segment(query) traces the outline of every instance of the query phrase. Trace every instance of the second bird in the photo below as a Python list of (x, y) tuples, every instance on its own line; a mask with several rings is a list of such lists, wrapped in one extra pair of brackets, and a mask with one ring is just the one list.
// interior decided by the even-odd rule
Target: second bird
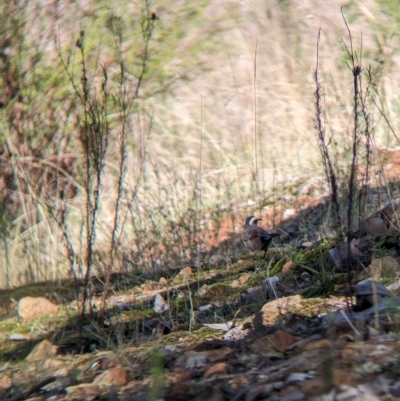
[(249, 250), (253, 251), (257, 251), (264, 250), (264, 257), (265, 259), (266, 252), (273, 238), (280, 235), (276, 233), (270, 233), (257, 225), (258, 221), (262, 220), (252, 216), (246, 218), (244, 229), (242, 235), (242, 239), (244, 244)]

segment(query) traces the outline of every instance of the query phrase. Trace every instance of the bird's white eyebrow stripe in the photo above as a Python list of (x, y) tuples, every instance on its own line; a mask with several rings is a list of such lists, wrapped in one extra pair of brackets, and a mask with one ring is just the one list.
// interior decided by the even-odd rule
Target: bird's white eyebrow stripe
[(257, 218), (253, 216), (250, 220), (249, 223), (249, 225), (251, 225), (255, 222), (253, 221), (257, 221)]

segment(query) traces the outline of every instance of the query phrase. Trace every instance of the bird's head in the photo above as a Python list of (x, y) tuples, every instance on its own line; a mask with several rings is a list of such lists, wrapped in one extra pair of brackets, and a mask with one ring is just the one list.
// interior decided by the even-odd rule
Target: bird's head
[(262, 220), (258, 218), (257, 218), (254, 216), (250, 216), (248, 217), (247, 217), (245, 222), (245, 226), (256, 225), (257, 225), (258, 221)]

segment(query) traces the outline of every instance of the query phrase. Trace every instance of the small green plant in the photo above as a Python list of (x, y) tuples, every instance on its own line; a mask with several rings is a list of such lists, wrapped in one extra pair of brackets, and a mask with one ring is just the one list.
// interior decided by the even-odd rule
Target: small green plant
[(166, 385), (165, 376), (166, 373), (165, 368), (165, 352), (160, 346), (154, 345), (149, 352), (149, 371), (152, 381), (153, 385), (147, 389), (147, 395), (146, 399), (149, 401), (154, 401), (160, 399), (161, 392)]

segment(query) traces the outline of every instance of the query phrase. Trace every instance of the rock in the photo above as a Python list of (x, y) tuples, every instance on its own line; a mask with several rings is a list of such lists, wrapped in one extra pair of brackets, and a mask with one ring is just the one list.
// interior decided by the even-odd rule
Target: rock
[(206, 355), (200, 353), (196, 353), (192, 351), (192, 355), (190, 355), (187, 359), (185, 366), (186, 369), (191, 369), (198, 368), (209, 365), (211, 363), (210, 362)]
[(172, 385), (167, 391), (164, 398), (165, 401), (179, 401), (177, 400), (194, 401), (206, 400), (209, 401), (222, 401), (226, 399), (221, 391), (218, 387), (214, 387), (210, 384), (202, 383), (197, 383), (189, 380), (187, 381), (181, 381)]
[(98, 353), (99, 357), (95, 360), (90, 362), (89, 366), (86, 368), (86, 372), (91, 372), (95, 373), (94, 377), (93, 378), (103, 371), (114, 368), (121, 365), (120, 364), (117, 359), (111, 352), (105, 351)]
[(328, 253), (329, 256), (331, 261), (336, 268), (339, 269), (344, 266), (345, 262), (347, 258), (347, 247), (336, 247), (329, 250)]
[(211, 266), (215, 266), (224, 265), (222, 264), (226, 263), (225, 257), (222, 255), (212, 255), (210, 258), (210, 264)]
[(242, 340), (248, 337), (249, 333), (253, 332), (252, 331), (252, 328), (250, 324), (242, 324), (244, 325), (238, 327), (234, 327), (223, 335), (223, 339), (226, 340), (231, 341), (235, 341)]
[(236, 280), (233, 280), (230, 285), (231, 287), (236, 288), (241, 287), (252, 277), (250, 273), (247, 273), (243, 275)]
[(198, 296), (200, 297), (204, 297), (206, 295), (210, 288), (208, 285), (204, 284), (203, 286), (199, 288), (198, 292)]
[(378, 275), (385, 276), (389, 272), (395, 272), (399, 271), (399, 267), (400, 267), (398, 259), (391, 256), (385, 256), (381, 258), (377, 258), (373, 259), (369, 267), (369, 271), (370, 271), (372, 276)]
[(282, 231), (283, 229), (283, 233), (281, 237), (281, 240), (289, 240), (296, 237), (299, 233), (299, 227), (298, 223), (294, 222), (292, 222), (283, 226)]
[(289, 220), (287, 219), (292, 218), (296, 216), (296, 212), (295, 209), (288, 209), (284, 210), (282, 217), (283, 220)]
[(128, 304), (123, 302), (124, 301), (116, 301), (115, 304), (116, 308), (117, 308), (121, 311), (127, 311), (132, 310), (132, 306)]
[(288, 297), (276, 299), (265, 304), (261, 309), (262, 319), (262, 323), (265, 325), (274, 324), (280, 315), (285, 314), (289, 311), (293, 313), (299, 312), (302, 308), (301, 302), (302, 298), (300, 295), (294, 295)]
[(203, 323), (203, 326), (210, 328), (211, 330), (215, 330), (222, 331), (226, 332), (232, 329), (233, 325), (233, 323), (231, 322), (228, 322), (224, 323)]
[(274, 299), (279, 298), (282, 296), (280, 292), (277, 287), (277, 285), (280, 281), (279, 277), (277, 276), (273, 276), (266, 279), (265, 280), (263, 284), (263, 287), (268, 298), (270, 299)]
[(141, 290), (142, 288), (143, 293), (146, 293), (154, 291), (159, 289), (160, 286), (159, 283), (154, 282), (150, 281), (141, 285)]
[(6, 390), (11, 388), (13, 384), (12, 378), (8, 375), (4, 375), (0, 376), (0, 390)]
[(390, 394), (394, 397), (400, 397), (400, 381), (396, 381), (391, 387), (390, 390)]
[[(123, 399), (120, 398), (118, 393), (115, 389), (111, 388), (106, 392), (101, 395), (101, 401), (113, 401), (118, 400), (122, 401)], [(135, 400), (140, 401), (141, 399), (137, 397), (136, 398), (136, 393), (134, 398)], [(132, 397), (131, 399), (134, 397), (130, 396)], [(147, 400), (142, 400), (145, 401)]]
[(275, 276), (265, 279), (262, 285), (256, 287), (252, 287), (242, 290), (240, 297), (240, 301), (244, 304), (255, 303), (259, 303), (264, 304), (267, 299), (275, 299), (280, 297), (281, 295), (280, 291), (276, 288), (276, 284), (279, 282), (279, 278), (276, 276)]
[(287, 261), (283, 266), (282, 271), (282, 275), (285, 276), (292, 270), (294, 269), (295, 265), (296, 264), (292, 261)]
[(265, 303), (266, 299), (266, 291), (263, 285), (255, 287), (247, 288), (248, 289), (242, 291), (240, 298), (241, 303), (245, 304), (254, 303), (258, 303), (262, 304)]
[(49, 301), (45, 298), (41, 297), (24, 297), (19, 301), (18, 306), (18, 314), (21, 318), (25, 319), (29, 319), (46, 315), (56, 314), (58, 312), (59, 306), (56, 305)]
[(387, 288), (388, 290), (393, 292), (397, 294), (399, 293), (400, 289), (400, 280), (398, 277), (393, 283), (387, 286)]
[[(61, 359), (47, 358), (42, 365), (43, 367), (43, 369), (53, 372), (61, 372), (65, 370), (65, 361), (62, 361)], [(64, 375), (66, 374), (61, 374)]]
[(11, 334), (8, 338), (9, 341), (28, 341), (32, 338), (28, 335), (24, 334), (14, 333), (15, 334)]
[(290, 349), (293, 344), (299, 340), (299, 338), (292, 335), (281, 330), (279, 330), (274, 333), (266, 336), (261, 337), (253, 341), (249, 347), (253, 352), (257, 354), (272, 355), (278, 355), (285, 352)]
[(288, 384), (293, 384), (307, 380), (310, 380), (316, 375), (311, 373), (295, 372), (293, 372), (286, 378), (285, 382)]
[(361, 236), (364, 236), (365, 234), (370, 235), (373, 237), (379, 236), (387, 234), (388, 230), (388, 225), (386, 221), (385, 221), (381, 218), (374, 215), (372, 215), (361, 222), (360, 227), (360, 232)]
[(210, 367), (205, 373), (204, 376), (205, 379), (209, 378), (213, 376), (224, 375), (228, 374), (229, 367), (226, 362), (219, 362)]
[[(344, 401), (349, 400), (378, 401), (382, 399), (375, 394), (374, 390), (367, 385), (361, 384), (356, 387), (343, 385), (338, 386), (337, 390), (334, 394), (332, 400)], [(330, 399), (332, 398), (327, 398)]]
[(157, 313), (161, 313), (170, 309), (168, 305), (165, 301), (161, 294), (157, 294), (154, 301), (154, 311)]
[(348, 247), (346, 243), (340, 246), (331, 249), (327, 252), (332, 262), (337, 269), (341, 269), (345, 268), (349, 260), (350, 259), (350, 262), (357, 262), (357, 260), (363, 260), (363, 265), (368, 265), (370, 262), (370, 256), (368, 259), (369, 252), (373, 247), (374, 244), (372, 236), (368, 235), (358, 239), (354, 238), (353, 239), (350, 244), (350, 258), (348, 256)]
[(146, 332), (152, 332), (150, 333), (154, 335), (161, 336), (167, 334), (171, 332), (171, 330), (164, 322), (157, 318), (152, 318), (143, 323), (143, 330), (146, 330)]
[(84, 400), (91, 401), (95, 399), (101, 395), (101, 392), (99, 386), (95, 384), (89, 383), (83, 383), (76, 386), (71, 386), (66, 388), (67, 394), (71, 395), (71, 399), (80, 399)]
[(355, 311), (361, 311), (367, 309), (379, 302), (383, 299), (393, 297), (393, 295), (385, 286), (380, 283), (370, 279), (367, 279), (353, 286), (353, 290), (356, 296), (356, 306)]
[[(304, 393), (300, 392), (294, 392), (282, 397), (281, 396), (279, 401), (306, 401), (307, 399), (307, 398)], [(339, 401), (343, 401), (345, 400), (341, 400)]]
[[(271, 393), (273, 393), (274, 389), (274, 388), (273, 384), (256, 384), (250, 388), (246, 395), (246, 401), (263, 400), (270, 398)], [(282, 400), (282, 397), (279, 397), (280, 400)]]
[(97, 385), (100, 387), (104, 387), (108, 388), (112, 387), (118, 389), (125, 385), (127, 382), (127, 374), (125, 370), (122, 366), (118, 366), (114, 368), (105, 371), (99, 375), (94, 379), (93, 384)]
[(192, 267), (188, 266), (186, 267), (181, 270), (179, 274), (180, 274), (184, 279), (189, 277), (193, 275)]
[(208, 305), (201, 306), (199, 307), (199, 311), (201, 312), (212, 311), (213, 307), (211, 304), (206, 304)]
[(381, 210), (383, 217), (383, 218), (389, 222), (389, 230), (392, 231), (397, 232), (400, 228), (400, 199), (398, 199), (388, 204)]
[(165, 277), (161, 277), (159, 280), (159, 284), (163, 286), (164, 287), (168, 286), (168, 281)]
[(356, 256), (361, 256), (372, 249), (374, 245), (374, 241), (372, 236), (368, 234), (367, 235), (358, 239), (353, 239), (351, 242), (351, 252)]
[(50, 342), (48, 340), (44, 340), (38, 344), (34, 347), (30, 353), (26, 358), (27, 361), (32, 361), (43, 360), (52, 358), (56, 355), (58, 348), (58, 347), (54, 345)]
[[(51, 370), (49, 371), (55, 373), (51, 373), (55, 380), (41, 387), (42, 392), (50, 392), (55, 390), (55, 391), (63, 389), (72, 385), (72, 378), (68, 369), (64, 368), (63, 372)], [(49, 401), (52, 399), (50, 397), (46, 399)], [(48, 369), (46, 366), (44, 369)], [(59, 373), (63, 373), (64, 374), (59, 374)]]
[(196, 367), (201, 367), (207, 365), (213, 364), (219, 362), (225, 362), (232, 354), (234, 352), (232, 348), (228, 347), (225, 347), (217, 349), (201, 350), (203, 345), (199, 344), (197, 348), (199, 352), (192, 350), (187, 351), (180, 356), (175, 362), (175, 366), (184, 366), (188, 369), (192, 369)]

